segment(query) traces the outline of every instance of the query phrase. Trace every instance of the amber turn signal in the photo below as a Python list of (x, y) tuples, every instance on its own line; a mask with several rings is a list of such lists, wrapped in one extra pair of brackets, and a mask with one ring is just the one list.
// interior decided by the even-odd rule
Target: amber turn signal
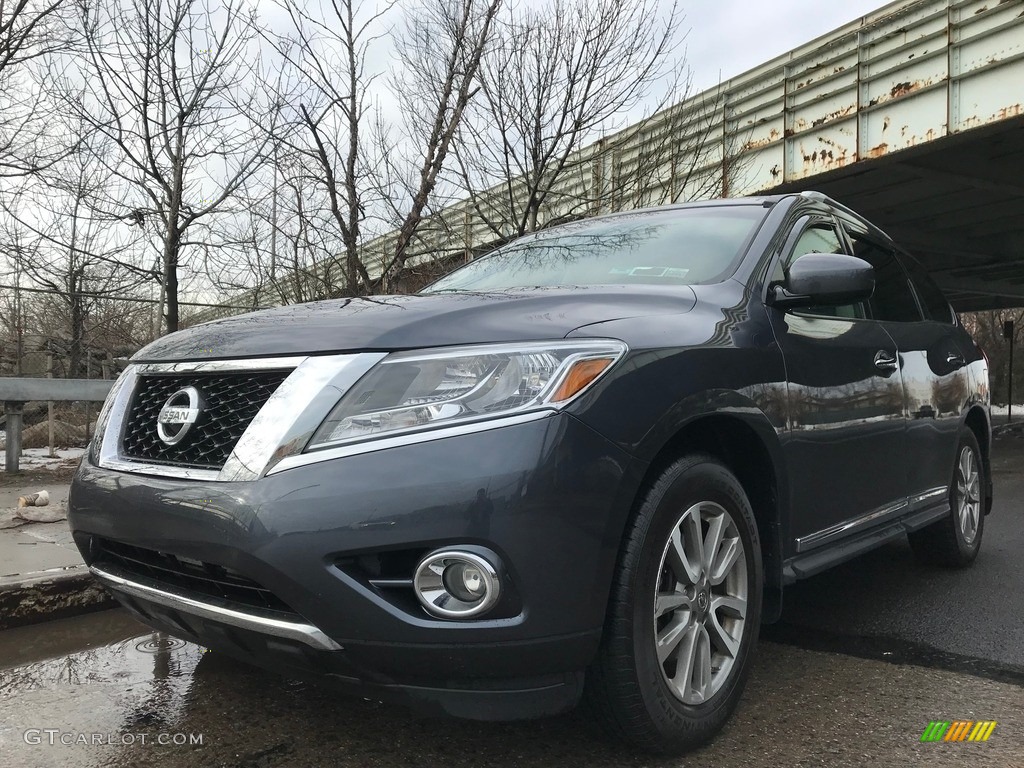
[(559, 402), (569, 399), (579, 392), (598, 377), (606, 368), (614, 362), (614, 358), (597, 358), (580, 360), (573, 364), (570, 370), (552, 397), (550, 401)]

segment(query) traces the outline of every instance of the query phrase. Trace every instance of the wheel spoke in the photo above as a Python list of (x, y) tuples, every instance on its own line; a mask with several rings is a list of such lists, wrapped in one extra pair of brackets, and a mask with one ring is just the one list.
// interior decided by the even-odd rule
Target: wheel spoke
[(714, 595), (711, 601), (711, 613), (723, 612), (730, 617), (740, 619), (745, 619), (747, 603), (746, 599), (738, 597), (725, 595)]
[(712, 565), (717, 555), (722, 542), (725, 524), (725, 515), (719, 514), (708, 518), (708, 531), (703, 541), (702, 564), (705, 574), (709, 573)]
[(976, 473), (971, 479), (967, 487), (967, 496), (972, 502), (976, 502), (980, 501), (980, 476)]
[(959, 466), (961, 478), (962, 478), (965, 484), (970, 476), (969, 467), (969, 460), (970, 452), (966, 448), (961, 452)]
[(714, 586), (720, 585), (725, 579), (742, 553), (742, 544), (738, 537), (725, 539), (708, 572), (709, 583)]
[(677, 527), (673, 530), (669, 550), (670, 563), (678, 581), (686, 580), (693, 584), (697, 584), (700, 580), (704, 555), (700, 528), (699, 507), (693, 507)]
[[(712, 601), (712, 606), (705, 625), (713, 643), (717, 648), (734, 659), (739, 651), (740, 637), (735, 637), (728, 632), (722, 624), (719, 609), (728, 617), (745, 618), (746, 602), (735, 598), (716, 597)], [(742, 623), (738, 627), (742, 629)]]
[(711, 649), (711, 643), (709, 635), (705, 627), (702, 625), (697, 627), (693, 668), (693, 673), (691, 679), (691, 690), (696, 701), (705, 701), (710, 694), (712, 686)]
[(663, 665), (679, 646), (681, 641), (691, 633), (693, 626), (689, 622), (687, 617), (674, 617), (664, 629), (657, 635), (657, 652), (659, 663)]
[(686, 635), (684, 641), (680, 644), (676, 670), (672, 683), (680, 692), (684, 700), (690, 703), (699, 703), (705, 700), (710, 693), (712, 672), (711, 667), (710, 639), (706, 629), (701, 625), (692, 625)]
[(682, 527), (684, 551), (691, 566), (695, 577), (695, 584), (703, 573), (705, 559), (704, 544), (702, 533), (700, 505), (696, 505), (689, 510)]
[(691, 601), (689, 597), (681, 592), (665, 592), (657, 594), (655, 609), (655, 618), (660, 618), (666, 614), (681, 608), (685, 608), (689, 609), (691, 605)]

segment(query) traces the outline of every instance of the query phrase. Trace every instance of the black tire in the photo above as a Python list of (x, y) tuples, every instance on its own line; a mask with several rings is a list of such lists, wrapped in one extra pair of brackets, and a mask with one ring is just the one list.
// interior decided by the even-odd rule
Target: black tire
[[(637, 513), (627, 529), (612, 589), (600, 652), (587, 677), (586, 702), (598, 722), (614, 736), (657, 754), (679, 754), (707, 742), (721, 729), (733, 711), (744, 689), (759, 631), (762, 596), (762, 562), (756, 521), (742, 486), (724, 466), (708, 455), (697, 454), (684, 457), (667, 468), (647, 491)], [(711, 541), (705, 532), (713, 525), (724, 532), (715, 567), (708, 569), (706, 583), (669, 595), (682, 584), (673, 584), (683, 560), (674, 555), (696, 540)], [(678, 658), (659, 662), (656, 647), (658, 633), (667, 638), (670, 630), (685, 636), (676, 643)], [(736, 606), (741, 582), (745, 591), (746, 609), (742, 623), (722, 612), (730, 599)], [(688, 670), (698, 666), (711, 674), (697, 677), (708, 697), (700, 702), (686, 702), (682, 695), (699, 696)], [(669, 605), (657, 597), (676, 599), (685, 592), (692, 596), (691, 606), (673, 609), (658, 619), (655, 614)], [(733, 628), (727, 639), (714, 628), (704, 630), (705, 640), (696, 625), (714, 613), (718, 627), (725, 623)], [(711, 581), (719, 577), (737, 540), (743, 547), (742, 557), (736, 553), (724, 581), (716, 586)], [(685, 536), (687, 525), (701, 525), (702, 536)], [(670, 537), (674, 528), (680, 531), (680, 550), (673, 547)], [(736, 646), (729, 655), (721, 651), (730, 643)], [(694, 629), (674, 631), (685, 622)], [(670, 682), (667, 670), (675, 670)], [(696, 655), (688, 649), (700, 647)]]
[[(970, 429), (962, 427), (955, 456), (948, 496), (950, 511), (948, 515), (926, 527), (908, 534), (909, 541), (916, 558), (927, 564), (953, 568), (962, 568), (971, 565), (979, 553), (984, 529), (985, 511), (984, 495), (986, 486), (985, 468), (976, 436)], [(973, 536), (969, 535), (972, 527), (962, 525), (961, 487), (964, 487), (961, 464), (964, 452), (970, 453), (972, 465), (977, 469), (977, 476), (973, 483), (968, 483), (968, 503), (974, 504), (976, 523)]]

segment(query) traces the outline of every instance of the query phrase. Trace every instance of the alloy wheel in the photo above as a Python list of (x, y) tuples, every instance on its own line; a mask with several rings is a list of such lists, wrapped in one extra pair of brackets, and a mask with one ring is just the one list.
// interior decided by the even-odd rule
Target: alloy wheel
[(978, 531), (981, 511), (980, 474), (974, 452), (970, 446), (963, 446), (958, 460), (955, 480), (956, 486), (956, 501), (959, 526), (965, 543), (969, 545), (973, 543)]
[(663, 552), (653, 610), (657, 659), (664, 679), (672, 693), (686, 704), (701, 704), (716, 694), (727, 680), (739, 655), (746, 620), (748, 580), (746, 556), (737, 525), (731, 514), (718, 503), (704, 501), (689, 507), (673, 526)]

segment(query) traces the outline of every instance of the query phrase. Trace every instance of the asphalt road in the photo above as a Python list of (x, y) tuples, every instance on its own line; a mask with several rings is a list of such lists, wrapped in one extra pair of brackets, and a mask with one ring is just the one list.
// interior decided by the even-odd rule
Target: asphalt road
[[(1024, 768), (1024, 538), (1020, 517), (1024, 502), (1024, 441), (996, 445), (996, 508), (987, 521), (982, 555), (972, 569), (958, 573), (917, 566), (905, 545), (892, 546), (796, 586), (787, 593), (783, 623), (765, 631), (751, 680), (735, 717), (711, 746), (680, 759), (653, 759), (611, 742), (580, 713), (531, 723), (495, 724), (416, 719), (403, 710), (367, 701), (341, 699), (327, 689), (287, 680), (148, 630), (117, 609), (0, 633), (0, 766), (15, 768), (43, 766), (224, 766), (232, 768), (283, 766), (399, 766), (433, 767), (608, 766), (992, 766)], [(930, 720), (996, 720), (999, 724), (987, 743), (920, 743), (920, 735)]]
[(913, 663), (955, 668), (968, 665), (977, 672), (1024, 683), (1024, 439), (1012, 438), (994, 441), (993, 472), (995, 498), (992, 513), (986, 517), (982, 548), (976, 563), (968, 570), (944, 570), (917, 564), (904, 539), (793, 586), (785, 592), (782, 624), (766, 630), (765, 636), (807, 647), (853, 653), (875, 658), (896, 656)]

